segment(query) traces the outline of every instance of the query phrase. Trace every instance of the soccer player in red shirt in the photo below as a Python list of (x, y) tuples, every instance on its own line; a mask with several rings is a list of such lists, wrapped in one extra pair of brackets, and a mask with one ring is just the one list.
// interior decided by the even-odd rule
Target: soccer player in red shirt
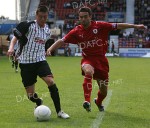
[(108, 41), (108, 35), (110, 31), (118, 29), (134, 28), (139, 29), (143, 29), (145, 28), (143, 24), (139, 25), (123, 23), (114, 23), (100, 22), (92, 21), (92, 13), (90, 8), (88, 7), (83, 7), (79, 9), (79, 17), (80, 25), (77, 26), (73, 29), (65, 36), (61, 39), (57, 40), (47, 51), (47, 54), (50, 55), (52, 51), (60, 47), (65, 43), (70, 43), (79, 45), (82, 49), (82, 53), (83, 59), (82, 57), (81, 63), (82, 75), (84, 75), (84, 80), (83, 84), (84, 96), (85, 100), (83, 104), (83, 106), (89, 113), (91, 110), (91, 106), (90, 102), (91, 102), (90, 96), (91, 98), (92, 84), (92, 78), (97, 81), (98, 86), (99, 84), (99, 89), (97, 94), (97, 98), (94, 99), (95, 103), (100, 111), (104, 111), (104, 105), (103, 107), (102, 102), (107, 95), (107, 91), (109, 78), (108, 72), (109, 74), (109, 66), (107, 58), (105, 56), (108, 46), (107, 39)]

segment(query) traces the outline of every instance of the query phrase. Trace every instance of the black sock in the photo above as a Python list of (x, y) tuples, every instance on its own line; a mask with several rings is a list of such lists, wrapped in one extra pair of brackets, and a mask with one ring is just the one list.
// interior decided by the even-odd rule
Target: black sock
[(57, 113), (61, 110), (60, 101), (59, 92), (57, 87), (56, 84), (52, 84), (54, 85), (48, 87), (48, 88), (50, 92), (50, 94), (52, 99)]
[(19, 68), (18, 67), (18, 61), (15, 61), (15, 69)]
[(39, 98), (38, 97), (37, 93), (33, 93), (35, 94), (28, 96), (28, 99), (35, 103), (36, 103), (37, 106), (40, 106), (42, 104), (42, 100)]

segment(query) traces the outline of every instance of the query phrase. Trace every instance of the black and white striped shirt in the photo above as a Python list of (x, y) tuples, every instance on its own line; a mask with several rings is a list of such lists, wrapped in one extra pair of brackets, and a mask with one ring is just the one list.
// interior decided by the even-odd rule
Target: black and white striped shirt
[(19, 63), (25, 63), (23, 64), (30, 63), (34, 63), (39, 62), (45, 60), (46, 60), (45, 53), (45, 45), (46, 41), (50, 38), (50, 30), (47, 24), (46, 24), (44, 28), (42, 28), (38, 25), (36, 21), (31, 24), (30, 24), (27, 34), (26, 32), (26, 36), (28, 40), (26, 44), (25, 44), (23, 48), (20, 56), (19, 57)]

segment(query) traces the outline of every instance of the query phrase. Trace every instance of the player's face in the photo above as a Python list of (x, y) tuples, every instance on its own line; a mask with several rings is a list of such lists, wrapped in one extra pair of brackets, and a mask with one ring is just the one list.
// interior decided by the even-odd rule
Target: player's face
[(38, 12), (36, 15), (36, 19), (38, 24), (40, 27), (44, 27), (48, 17), (48, 13), (46, 12)]
[(85, 28), (89, 27), (91, 22), (91, 17), (88, 12), (81, 12), (79, 13), (79, 17), (80, 25), (81, 23), (84, 27)]

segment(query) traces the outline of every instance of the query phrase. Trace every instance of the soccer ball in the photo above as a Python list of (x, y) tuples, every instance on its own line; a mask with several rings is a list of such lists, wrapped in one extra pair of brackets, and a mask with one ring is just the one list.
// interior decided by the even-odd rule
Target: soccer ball
[(36, 109), (35, 107), (34, 114), (34, 115), (37, 121), (48, 121), (49, 120), (51, 115), (51, 111), (50, 108), (44, 105), (42, 105), (38, 106)]

